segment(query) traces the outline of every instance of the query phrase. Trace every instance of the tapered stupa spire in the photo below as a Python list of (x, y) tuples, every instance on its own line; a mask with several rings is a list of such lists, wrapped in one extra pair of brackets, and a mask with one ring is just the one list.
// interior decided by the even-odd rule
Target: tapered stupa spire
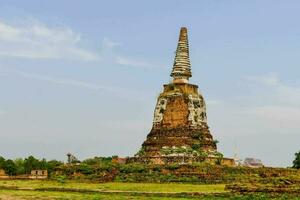
[(173, 68), (171, 73), (171, 77), (173, 77), (173, 82), (176, 83), (188, 83), (189, 78), (192, 76), (191, 71), (189, 55), (189, 49), (188, 40), (187, 29), (186, 27), (182, 27), (180, 31), (179, 39), (175, 57), (174, 62)]

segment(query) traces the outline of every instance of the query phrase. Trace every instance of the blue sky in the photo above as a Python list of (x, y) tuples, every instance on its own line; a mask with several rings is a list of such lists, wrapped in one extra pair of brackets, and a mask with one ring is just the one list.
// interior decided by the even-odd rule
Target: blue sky
[(120, 155), (124, 156), (133, 155), (140, 147), (151, 127), (154, 108), (157, 97), (164, 83), (168, 83), (180, 27), (185, 25), (189, 31), (190, 53), (193, 77), (190, 82), (198, 85), (207, 102), (208, 110), (208, 122), (212, 133), (219, 142), (219, 150), (227, 156), (232, 158), (236, 145), (239, 158), (254, 157), (262, 159), (267, 165), (278, 166), (290, 166), (295, 152), (299, 151), (300, 109), (300, 67), (299, 53), (300, 48), (299, 1), (170, 1), (73, 1), (69, 0), (35, 1), (0, 0), (0, 155), (11, 158), (23, 157), (31, 154), (49, 159), (65, 159), (66, 152), (72, 152), (81, 159), (94, 156)]

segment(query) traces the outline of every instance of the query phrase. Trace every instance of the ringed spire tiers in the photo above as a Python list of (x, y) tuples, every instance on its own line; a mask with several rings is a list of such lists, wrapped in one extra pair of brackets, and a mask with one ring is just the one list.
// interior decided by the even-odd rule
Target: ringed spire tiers
[(188, 83), (189, 78), (192, 76), (190, 63), (189, 54), (189, 46), (188, 41), (187, 28), (183, 26), (180, 30), (180, 33), (177, 48), (175, 57), (172, 71), (170, 76), (173, 77), (173, 82), (176, 83)]

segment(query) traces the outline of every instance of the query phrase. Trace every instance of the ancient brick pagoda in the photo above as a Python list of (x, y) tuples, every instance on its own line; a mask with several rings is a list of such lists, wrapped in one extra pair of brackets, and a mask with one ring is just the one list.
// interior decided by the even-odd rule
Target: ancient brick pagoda
[(148, 135), (146, 140), (142, 145), (141, 150), (135, 155), (134, 160), (140, 162), (164, 164), (165, 163), (188, 163), (202, 161), (205, 159), (214, 159), (223, 156), (217, 152), (216, 142), (213, 138), (210, 132), (207, 124), (206, 107), (204, 99), (198, 90), (198, 86), (189, 83), (189, 78), (192, 76), (189, 55), (189, 50), (187, 28), (183, 27), (181, 29), (173, 67), (171, 74), (173, 80), (171, 83), (164, 85), (164, 89), (158, 98), (154, 113), (153, 127)]

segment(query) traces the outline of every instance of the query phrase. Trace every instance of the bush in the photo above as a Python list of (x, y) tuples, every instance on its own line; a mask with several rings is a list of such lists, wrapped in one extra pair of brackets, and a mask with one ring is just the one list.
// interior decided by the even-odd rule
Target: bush
[(89, 175), (94, 173), (94, 171), (92, 167), (86, 164), (82, 163), (81, 163), (78, 168), (78, 172), (79, 172), (85, 175)]
[(14, 164), (13, 160), (9, 160), (11, 159), (7, 160), (6, 160), (5, 164), (4, 169), (7, 174), (11, 176), (14, 175), (18, 174), (17, 173), (17, 167), (15, 163)]
[(179, 168), (179, 165), (174, 163), (175, 164), (170, 164), (166, 166), (166, 169), (173, 170), (175, 170)]
[(58, 182), (63, 184), (66, 183), (66, 176), (60, 175), (61, 176), (57, 176), (53, 179), (57, 181), (58, 181)]
[(120, 172), (125, 173), (138, 173), (145, 172), (147, 171), (146, 166), (141, 164), (135, 163), (131, 164), (127, 164), (123, 165), (120, 166)]
[(300, 169), (300, 151), (297, 153), (295, 153), (295, 158), (293, 162), (293, 168)]

